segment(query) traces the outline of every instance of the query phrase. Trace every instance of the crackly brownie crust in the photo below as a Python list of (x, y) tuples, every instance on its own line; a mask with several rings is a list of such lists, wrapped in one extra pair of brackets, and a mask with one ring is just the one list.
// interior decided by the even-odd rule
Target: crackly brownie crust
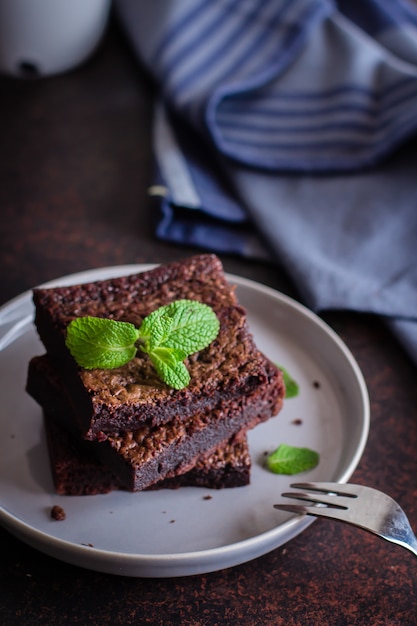
[[(84, 440), (76, 439), (61, 426), (54, 416), (44, 411), (44, 419), (51, 469), (56, 493), (63, 495), (94, 495), (107, 493), (111, 491), (125, 489), (124, 485), (111, 470), (94, 458), (90, 452), (91, 443)], [(190, 471), (182, 475), (161, 481), (151, 486), (151, 490), (168, 489), (176, 489), (180, 487), (193, 486), (211, 489), (217, 489), (241, 487), (249, 484), (250, 476), (251, 462), (247, 439), (234, 443), (227, 443), (206, 457), (201, 457)]]
[[(108, 435), (105, 441), (89, 443), (92, 453), (111, 469), (129, 491), (140, 491), (162, 479), (185, 473), (194, 466), (199, 456), (209, 453), (233, 437), (237, 440), (249, 429), (277, 414), (281, 407), (284, 391), (281, 374), (274, 366), (265, 359), (265, 368), (269, 376), (268, 381), (254, 391), (212, 411), (202, 411), (182, 421), (176, 419), (159, 426), (145, 425), (133, 431), (121, 432), (117, 435)], [(47, 411), (65, 421), (65, 427), (74, 428), (75, 420), (65, 394), (63, 383), (48, 356), (35, 357), (30, 361), (27, 389), (37, 402)]]
[[(36, 310), (35, 321), (38, 332), (48, 352), (65, 375), (73, 406), (79, 416), (85, 438), (92, 439), (123, 430), (135, 430), (146, 421), (156, 425), (176, 419), (186, 419), (198, 411), (208, 411), (235, 398), (249, 394), (268, 383), (269, 377), (264, 358), (257, 349), (248, 327), (245, 310), (237, 303), (234, 289), (226, 280), (220, 260), (214, 255), (207, 254), (165, 265), (140, 274), (81, 285), (48, 289), (35, 289), (33, 295)], [(158, 379), (147, 356), (139, 352), (135, 358), (125, 366), (111, 370), (85, 370), (76, 366), (65, 346), (66, 327), (74, 317), (88, 315), (111, 318), (140, 325), (143, 318), (158, 307), (182, 298), (189, 298), (207, 303), (214, 309), (220, 321), (219, 336), (205, 349), (185, 360), (192, 379), (187, 388), (179, 391), (168, 387)]]

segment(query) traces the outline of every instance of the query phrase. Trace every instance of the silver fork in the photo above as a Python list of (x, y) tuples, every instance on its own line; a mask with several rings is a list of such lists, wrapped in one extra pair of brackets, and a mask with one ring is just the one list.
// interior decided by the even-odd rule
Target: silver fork
[(348, 523), (373, 533), (388, 541), (399, 545), (409, 550), (417, 557), (417, 539), (403, 510), (398, 503), (385, 493), (369, 487), (352, 484), (343, 484), (327, 482), (308, 482), (290, 484), (291, 488), (303, 490), (300, 492), (287, 492), (282, 494), (283, 497), (293, 498), (304, 502), (306, 504), (275, 504), (274, 508), (290, 512), (329, 518)]

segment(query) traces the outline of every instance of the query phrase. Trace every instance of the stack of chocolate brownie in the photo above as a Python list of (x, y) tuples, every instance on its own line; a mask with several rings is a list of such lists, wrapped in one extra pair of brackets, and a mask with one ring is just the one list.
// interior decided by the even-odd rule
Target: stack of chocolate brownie
[[(28, 372), (27, 391), (42, 407), (56, 491), (61, 494), (95, 494), (117, 489), (133, 491), (190, 485), (218, 488), (245, 485), (250, 481), (250, 459), (246, 437), (247, 430), (277, 414), (281, 407), (285, 391), (281, 372), (257, 348), (248, 326), (245, 310), (238, 303), (234, 288), (227, 281), (220, 261), (215, 255), (203, 254), (137, 274), (74, 286), (34, 289), (35, 324), (47, 354), (31, 358)], [(129, 363), (115, 369), (84, 369), (78, 366), (65, 345), (66, 328), (73, 319), (84, 316), (100, 317), (129, 322), (139, 327), (144, 318), (159, 307), (181, 299), (197, 300), (211, 306), (220, 321), (219, 335), (209, 346), (185, 360), (192, 380), (185, 389), (174, 390), (159, 379), (147, 355), (139, 350)]]

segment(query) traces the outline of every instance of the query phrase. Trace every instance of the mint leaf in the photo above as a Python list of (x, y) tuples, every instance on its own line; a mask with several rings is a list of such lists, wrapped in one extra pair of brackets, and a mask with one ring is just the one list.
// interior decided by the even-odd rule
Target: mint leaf
[(144, 319), (140, 329), (140, 337), (144, 339), (148, 349), (157, 345), (176, 349), (181, 351), (187, 356), (205, 348), (216, 338), (220, 325), (218, 318), (210, 306), (200, 302), (186, 299), (182, 299), (159, 308)]
[(188, 352), (184, 350), (172, 348), (168, 345), (166, 345), (166, 340), (169, 336), (172, 325), (172, 319), (167, 316), (153, 316), (150, 322), (149, 321), (150, 316), (145, 318), (139, 330), (139, 336), (141, 349), (148, 354), (152, 354), (153, 351), (160, 347), (164, 347), (168, 350), (175, 352), (176, 356), (176, 360), (183, 360), (188, 356)]
[(312, 469), (318, 465), (319, 461), (319, 454), (308, 448), (296, 447), (285, 444), (281, 444), (275, 451), (268, 455), (266, 459), (266, 466), (274, 473), (291, 475), (303, 472)]
[(169, 333), (173, 321), (169, 318), (164, 318), (158, 314), (159, 309), (158, 309), (146, 317), (145, 317), (139, 329), (139, 337), (143, 345), (145, 345), (150, 349), (160, 344)]
[(286, 399), (294, 398), (294, 397), (298, 396), (299, 392), (299, 385), (292, 377), (289, 373), (287, 369), (280, 365), (276, 366), (282, 371), (283, 375), (284, 382), (286, 390)]
[(122, 366), (134, 357), (137, 350), (135, 343), (138, 338), (138, 331), (134, 325), (126, 322), (118, 322), (114, 320), (89, 316), (77, 318), (70, 323), (67, 330), (66, 344), (70, 352), (78, 364), (87, 369), (99, 368), (110, 369)]
[(178, 359), (174, 350), (169, 348), (157, 348), (149, 354), (151, 360), (159, 376), (166, 384), (175, 389), (179, 390), (185, 388), (190, 383), (190, 375), (184, 363)]

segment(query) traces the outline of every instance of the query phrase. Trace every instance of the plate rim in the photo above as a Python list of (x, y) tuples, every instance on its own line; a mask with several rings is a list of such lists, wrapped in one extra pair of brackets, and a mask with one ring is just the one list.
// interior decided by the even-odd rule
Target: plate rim
[[(145, 577), (174, 577), (205, 573), (216, 571), (246, 562), (263, 555), (291, 540), (306, 529), (315, 519), (295, 515), (271, 529), (240, 541), (222, 546), (189, 552), (181, 552), (170, 554), (123, 553), (86, 546), (53, 536), (23, 520), (6, 509), (0, 502), (0, 523), (10, 532), (26, 543), (54, 557), (87, 569), (126, 576)], [(325, 333), (337, 346), (351, 369), (358, 388), (362, 406), (361, 426), (360, 437), (353, 456), (349, 457), (349, 463), (336, 482), (346, 483), (355, 470), (365, 450), (370, 428), (370, 400), (364, 376), (354, 356), (344, 341), (322, 318), (306, 306), (295, 299), (265, 284), (233, 273), (225, 272), (228, 281), (264, 294), (291, 309), (295, 309)], [(31, 304), (32, 289), (53, 287), (64, 284), (75, 284), (92, 280), (104, 280), (108, 278), (146, 271), (160, 265), (156, 263), (134, 263), (93, 268), (73, 273), (50, 280), (23, 292), (0, 306), (0, 325), (5, 312), (26, 304)], [(225, 553), (229, 557), (226, 565), (220, 565), (216, 562)], [(252, 548), (249, 558), (241, 554), (246, 547)], [(105, 567), (105, 561), (115, 561), (111, 567)], [(201, 560), (207, 561), (206, 567), (201, 567)], [(21, 335), (28, 331), (26, 325)], [(30, 324), (33, 320), (33, 306)]]

